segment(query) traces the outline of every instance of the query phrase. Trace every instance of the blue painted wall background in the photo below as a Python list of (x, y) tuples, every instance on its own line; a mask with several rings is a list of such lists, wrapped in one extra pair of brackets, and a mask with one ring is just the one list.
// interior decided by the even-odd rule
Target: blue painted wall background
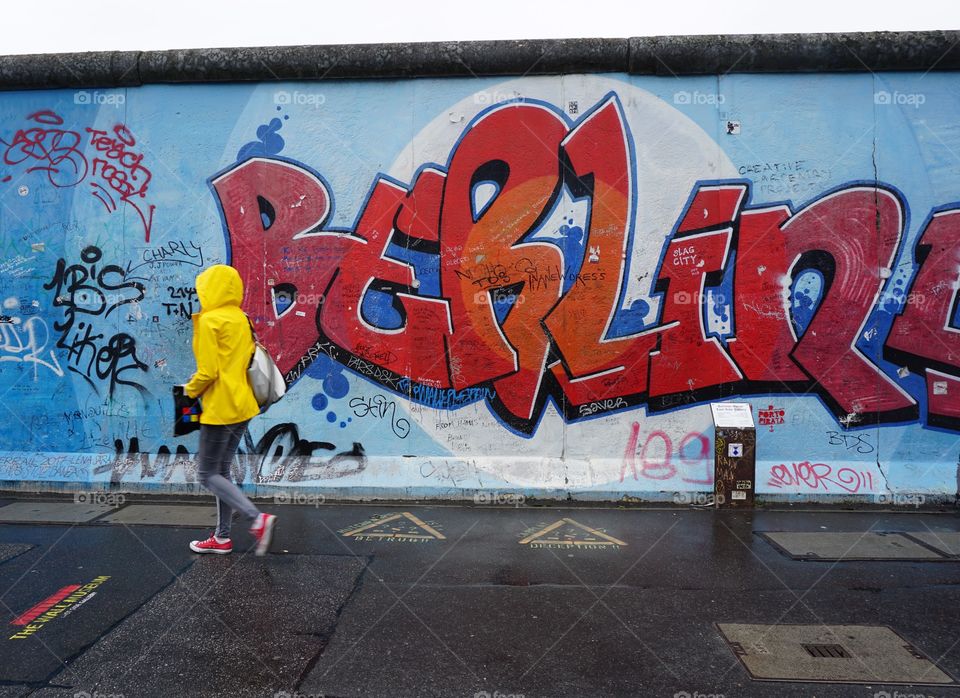
[[(327, 229), (352, 229), (379, 172), (409, 185), (421, 165), (446, 162), (467, 125), (482, 112), (515, 99), (548, 103), (574, 123), (612, 91), (618, 98), (630, 130), (638, 197), (621, 310), (638, 312), (646, 328), (655, 323), (664, 308), (652, 285), (671, 234), (698, 182), (747, 181), (751, 206), (788, 202), (794, 209), (853, 182), (881, 182), (901, 193), (908, 215), (894, 265), (868, 324), (877, 331), (857, 344), (919, 404), (919, 418), (899, 423), (844, 425), (812, 394), (776, 393), (733, 397), (773, 416), (775, 423), (758, 427), (758, 490), (773, 496), (865, 496), (878, 503), (913, 494), (952, 497), (957, 489), (958, 433), (927, 424), (924, 379), (882, 358), (882, 345), (917, 267), (913, 249), (931, 211), (960, 199), (960, 80), (952, 73), (867, 75), (751, 75), (693, 78), (628, 77), (624, 75), (240, 85), (147, 86), (133, 89), (9, 92), (0, 101), (0, 315), (0, 481), (43, 488), (65, 484), (176, 488), (192, 483), (196, 435), (175, 439), (170, 426), (169, 386), (186, 381), (192, 370), (189, 313), (199, 309), (192, 282), (202, 267), (231, 261), (229, 238), (210, 179), (249, 157), (283, 157), (321, 174), (334, 202)], [(541, 496), (662, 499), (712, 488), (712, 427), (707, 402), (652, 414), (644, 404), (616, 406), (585, 419), (565, 419), (549, 404), (532, 434), (509, 428), (480, 397), (454, 410), (412, 400), (321, 354), (278, 405), (252, 423), (235, 475), (250, 486), (311, 488), (341, 496), (471, 497), (477, 491), (506, 490)], [(793, 280), (790, 299), (796, 331), (802, 335), (823, 290), (823, 280), (811, 273)], [(564, 228), (542, 233), (582, 260), (588, 207), (570, 198)], [(713, 301), (704, 311), (705, 332), (723, 340), (733, 332), (727, 307)], [(350, 405), (357, 397), (394, 407), (377, 411)], [(93, 280), (64, 289), (88, 272)]]

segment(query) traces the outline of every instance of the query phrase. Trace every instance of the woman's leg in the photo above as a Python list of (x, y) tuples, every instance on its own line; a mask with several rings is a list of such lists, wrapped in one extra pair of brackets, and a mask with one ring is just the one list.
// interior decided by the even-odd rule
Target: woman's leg
[[(217, 525), (215, 535), (219, 538), (230, 538), (232, 524), (233, 510), (230, 506), (223, 498), (216, 497), (218, 514)], [(219, 474), (232, 483), (230, 471), (230, 462), (220, 463)]]
[(233, 509), (222, 499), (218, 496), (216, 499), (218, 518), (217, 516), (217, 525), (214, 534), (216, 538), (226, 539), (230, 538), (232, 521)]
[(218, 524), (216, 535), (220, 537), (229, 537), (232, 513), (235, 509), (248, 519), (254, 520), (260, 512), (253, 504), (230, 479), (230, 468), (240, 440), (248, 422), (239, 423), (228, 425), (201, 425), (200, 443), (198, 455), (198, 474), (201, 485), (207, 488), (217, 497), (218, 507)]

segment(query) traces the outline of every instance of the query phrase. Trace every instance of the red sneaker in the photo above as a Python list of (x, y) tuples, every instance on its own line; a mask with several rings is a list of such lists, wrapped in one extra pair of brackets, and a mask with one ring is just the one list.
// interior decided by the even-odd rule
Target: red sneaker
[(190, 549), (196, 553), (228, 554), (232, 552), (232, 543), (229, 538), (219, 542), (213, 534), (208, 539), (201, 541), (192, 541), (189, 545)]
[(250, 529), (251, 534), (256, 538), (255, 556), (264, 556), (268, 550), (272, 541), (273, 531), (277, 519), (276, 515), (260, 513)]

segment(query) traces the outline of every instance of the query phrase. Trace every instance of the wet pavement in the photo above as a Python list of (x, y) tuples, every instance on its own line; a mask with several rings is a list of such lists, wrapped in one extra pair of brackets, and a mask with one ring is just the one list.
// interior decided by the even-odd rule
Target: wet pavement
[[(196, 556), (186, 544), (208, 534), (206, 500), (194, 499), (186, 510), (167, 499), (145, 499), (104, 510), (70, 501), (0, 500), (0, 696), (368, 696), (769, 696), (960, 696), (960, 591), (960, 562), (956, 555), (960, 519), (954, 512), (801, 510), (720, 511), (683, 508), (492, 507), (395, 505), (262, 505), (281, 517), (272, 551), (263, 559), (252, 556), (250, 537), (237, 526), (232, 556)], [(733, 624), (792, 626), (823, 642), (805, 648), (822, 683), (752, 679), (747, 666), (773, 651), (761, 627), (747, 646), (729, 642), (719, 629)], [(888, 676), (895, 659), (859, 649), (854, 638), (830, 633), (834, 626), (884, 626), (912, 670), (912, 683), (842, 683), (829, 679), (856, 661), (854, 676)], [(774, 533), (869, 533), (870, 544), (834, 535), (824, 547), (834, 559), (810, 559), (819, 538), (803, 535), (804, 559), (789, 556)], [(917, 559), (854, 559), (888, 544), (927, 551)], [(791, 661), (768, 664), (789, 673)]]

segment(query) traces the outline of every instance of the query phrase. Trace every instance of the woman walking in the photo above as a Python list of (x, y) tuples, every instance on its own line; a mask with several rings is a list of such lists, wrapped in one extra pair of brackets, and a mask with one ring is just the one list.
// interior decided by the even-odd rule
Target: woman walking
[(260, 410), (249, 383), (246, 372), (255, 347), (248, 318), (240, 307), (243, 297), (243, 284), (237, 270), (227, 265), (214, 265), (196, 276), (196, 289), (202, 312), (193, 315), (193, 350), (197, 369), (183, 390), (191, 398), (202, 397), (202, 405), (198, 469), (200, 483), (214, 494), (217, 500), (218, 520), (216, 529), (207, 540), (190, 542), (190, 549), (197, 553), (229, 554), (233, 548), (230, 537), (232, 515), (235, 510), (252, 522), (250, 530), (256, 541), (255, 555), (261, 556), (268, 552), (277, 516), (260, 512), (232, 481), (230, 470), (240, 440), (249, 422)]

